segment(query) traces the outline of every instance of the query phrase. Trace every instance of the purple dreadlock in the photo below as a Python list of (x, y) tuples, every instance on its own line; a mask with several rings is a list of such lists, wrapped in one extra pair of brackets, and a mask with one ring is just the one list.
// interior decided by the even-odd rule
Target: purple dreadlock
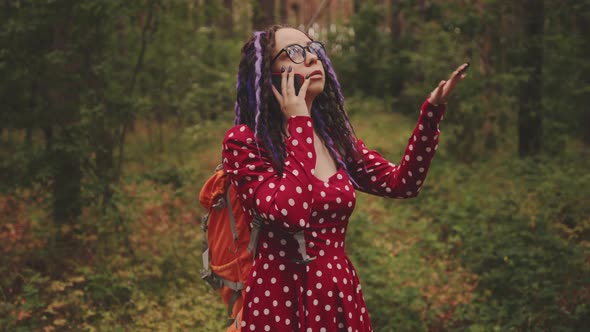
[(356, 136), (353, 129), (348, 116), (344, 109), (344, 97), (342, 93), (340, 84), (337, 78), (337, 76), (333, 68), (330, 60), (327, 56), (323, 48), (319, 55), (319, 59), (324, 65), (325, 70), (328, 74), (334, 86), (334, 90), (338, 99), (338, 107), (340, 111), (344, 117), (346, 121), (347, 126), (352, 135)]
[(261, 86), (262, 69), (261, 69), (263, 57), (261, 43), (260, 39), (264, 34), (264, 32), (254, 32), (255, 42), (256, 57), (255, 68), (255, 83), (256, 99), (255, 132), (255, 136), (258, 136), (258, 131), (260, 127), (260, 123), (259, 120), (260, 116), (261, 92)]

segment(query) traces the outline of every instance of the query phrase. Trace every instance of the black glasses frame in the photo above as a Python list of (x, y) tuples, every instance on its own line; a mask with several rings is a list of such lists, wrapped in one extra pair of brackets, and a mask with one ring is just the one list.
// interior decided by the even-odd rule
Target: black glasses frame
[[(293, 63), (297, 64), (305, 62), (307, 53), (306, 50), (313, 54), (317, 55), (316, 51), (313, 51), (310, 47), (315, 44), (320, 46), (319, 50), (324, 49), (324, 44), (318, 41), (312, 41), (311, 43), (306, 46), (302, 46), (298, 44), (291, 44), (286, 46), (282, 49), (279, 52), (276, 56), (272, 59), (271, 64), (284, 52), (286, 53), (289, 58)], [(291, 57), (287, 51), (287, 49), (291, 48), (292, 47), (298, 47), (302, 49), (303, 51), (302, 56), (303, 54), (303, 60), (299, 62), (297, 62), (291, 58)]]

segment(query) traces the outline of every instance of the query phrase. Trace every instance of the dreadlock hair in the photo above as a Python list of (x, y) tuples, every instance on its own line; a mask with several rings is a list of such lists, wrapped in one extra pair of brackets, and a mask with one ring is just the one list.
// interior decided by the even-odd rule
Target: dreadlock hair
[[(284, 132), (285, 120), (278, 103), (271, 90), (271, 61), (275, 44), (275, 34), (277, 30), (292, 27), (285, 25), (273, 25), (265, 30), (255, 32), (242, 48), (236, 87), (237, 93), (237, 99), (235, 105), (235, 124), (245, 124), (254, 131), (257, 139), (269, 153), (275, 169), (282, 172), (285, 155)], [(327, 55), (323, 51), (318, 54), (318, 59), (322, 64), (326, 73), (324, 90), (314, 100), (312, 105), (311, 114), (316, 132), (326, 145), (335, 161), (349, 173), (348, 161), (355, 160), (359, 153), (356, 148), (356, 136), (344, 108), (344, 100), (338, 80)]]

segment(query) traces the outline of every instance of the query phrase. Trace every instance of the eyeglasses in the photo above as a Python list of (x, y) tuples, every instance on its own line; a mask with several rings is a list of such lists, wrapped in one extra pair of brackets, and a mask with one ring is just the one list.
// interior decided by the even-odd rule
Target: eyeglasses
[(305, 47), (298, 44), (292, 44), (285, 47), (272, 59), (271, 64), (284, 52), (288, 55), (289, 59), (296, 64), (300, 64), (306, 60), (306, 49), (311, 53), (317, 55), (324, 47), (322, 43), (317, 41), (314, 41)]

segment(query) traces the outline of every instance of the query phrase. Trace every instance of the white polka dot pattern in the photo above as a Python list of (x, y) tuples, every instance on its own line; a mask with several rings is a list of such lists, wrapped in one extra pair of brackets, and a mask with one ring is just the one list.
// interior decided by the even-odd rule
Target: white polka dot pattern
[[(296, 116), (288, 120), (289, 136), (286, 141), (286, 157), (282, 174), (278, 174), (261, 143), (256, 146), (254, 132), (245, 125), (238, 125), (229, 130), (223, 142), (223, 162), (246, 210), (260, 215), (266, 220), (260, 235), (256, 261), (247, 280), (241, 326), (243, 331), (373, 331), (356, 271), (345, 252), (345, 236), (349, 218), (355, 206), (355, 191), (347, 173), (341, 168), (325, 182), (313, 176), (316, 158), (313, 142), (313, 125), (310, 117)], [(360, 166), (349, 168), (360, 190), (379, 195), (400, 198), (415, 197), (422, 185), (438, 142), (438, 123), (445, 108), (433, 106), (425, 102), (417, 125), (399, 166), (392, 164), (376, 152), (369, 149), (359, 139), (358, 146), (362, 159), (350, 161)], [(307, 258), (303, 256), (293, 234), (303, 230)], [(298, 264), (294, 259), (312, 258), (308, 265)]]

